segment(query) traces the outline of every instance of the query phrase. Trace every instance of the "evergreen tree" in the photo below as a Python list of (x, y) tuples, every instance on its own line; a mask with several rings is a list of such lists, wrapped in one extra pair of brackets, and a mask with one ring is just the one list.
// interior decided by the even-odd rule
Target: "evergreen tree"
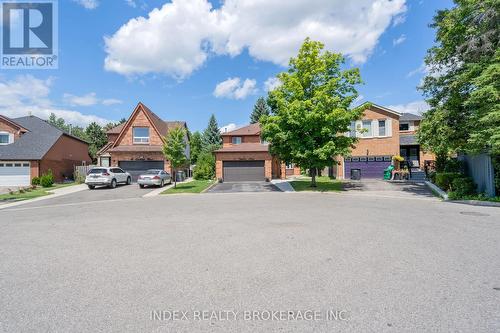
[(258, 123), (261, 117), (265, 115), (266, 116), (270, 115), (270, 111), (265, 99), (263, 97), (259, 97), (255, 104), (252, 112), (250, 116), (250, 123), (255, 124), (253, 123)]
[(218, 125), (214, 114), (212, 114), (209, 120), (208, 126), (203, 133), (203, 149), (205, 150), (212, 151), (221, 147), (222, 143), (222, 139)]

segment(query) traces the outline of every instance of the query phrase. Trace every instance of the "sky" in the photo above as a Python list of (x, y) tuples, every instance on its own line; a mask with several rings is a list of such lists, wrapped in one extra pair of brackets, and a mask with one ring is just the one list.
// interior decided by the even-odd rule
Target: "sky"
[(421, 92), (416, 89), (427, 71), (423, 62), (428, 48), (434, 44), (434, 30), (428, 26), (437, 10), (451, 7), (453, 2), (446, 0), (230, 0), (221, 1), (194, 0), (59, 0), (59, 69), (32, 70), (14, 69), (0, 70), (0, 113), (12, 118), (33, 114), (45, 119), (52, 112), (74, 125), (84, 126), (93, 120), (101, 124), (128, 117), (140, 100), (164, 120), (186, 120), (191, 131), (204, 130), (211, 114), (215, 114), (220, 126), (230, 129), (247, 124), (255, 101), (276, 84), (275, 74), (286, 70), (289, 58), (295, 55), (306, 37), (323, 42), (326, 49), (345, 54), (347, 67), (359, 67), (364, 84), (357, 87), (360, 95), (356, 103), (368, 101), (403, 112), (423, 113), (428, 109)]

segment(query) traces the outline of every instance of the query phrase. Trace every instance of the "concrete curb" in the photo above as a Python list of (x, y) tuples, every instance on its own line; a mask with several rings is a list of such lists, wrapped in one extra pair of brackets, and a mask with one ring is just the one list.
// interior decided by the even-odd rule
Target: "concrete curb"
[(218, 181), (214, 181), (214, 183), (207, 187), (207, 188), (200, 192), (200, 194), (208, 192), (209, 190), (218, 184), (220, 183)]
[(28, 203), (31, 203), (41, 201), (58, 197), (82, 191), (87, 189), (87, 185), (83, 184), (74, 185), (57, 189), (50, 191), (46, 191), (53, 194), (48, 195), (27, 200), (23, 200), (5, 204), (0, 205), (0, 210), (21, 205)]
[(475, 200), (448, 200), (448, 202), (453, 203), (465, 204), (474, 206), (493, 207), (500, 207), (500, 202), (485, 201)]
[(289, 182), (288, 180), (272, 180), (271, 183), (283, 192), (289, 193), (291, 192), (295, 192), (294, 188), (292, 186)]
[(425, 183), (432, 191), (436, 193), (441, 197), (444, 199), (442, 200), (448, 201), (448, 194), (437, 186), (429, 181), (425, 181)]

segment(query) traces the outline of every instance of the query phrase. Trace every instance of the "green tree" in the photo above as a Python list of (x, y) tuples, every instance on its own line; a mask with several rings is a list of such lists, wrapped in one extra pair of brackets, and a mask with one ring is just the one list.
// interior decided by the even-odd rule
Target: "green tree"
[(215, 157), (210, 151), (205, 151), (200, 153), (198, 160), (194, 169), (194, 178), (198, 180), (212, 180), (215, 176)]
[(436, 45), (429, 49), (425, 61), (429, 72), (420, 88), (432, 109), (424, 116), (418, 136), (420, 143), (438, 154), (446, 154), (459, 151), (476, 152), (489, 148), (495, 154), (500, 154), (500, 105), (499, 100), (500, 74), (500, 54), (498, 43), (500, 33), (499, 24), (500, 2), (496, 0), (455, 0), (456, 7), (449, 9), (438, 11), (430, 27), (436, 28)]
[(202, 150), (203, 143), (202, 142), (202, 136), (200, 132), (196, 130), (190, 137), (190, 146), (191, 160), (191, 164), (196, 164)]
[(216, 150), (222, 146), (222, 139), (218, 125), (214, 114), (212, 114), (209, 120), (208, 127), (204, 130), (202, 140), (203, 138), (203, 149), (210, 151)]
[(95, 163), (97, 157), (97, 153), (107, 142), (107, 138), (106, 134), (104, 130), (100, 125), (95, 122), (91, 122), (85, 129), (85, 134), (89, 143), (89, 154)]
[(174, 187), (176, 187), (176, 175), (177, 169), (181, 167), (186, 165), (188, 161), (186, 154), (186, 150), (187, 144), (185, 140), (186, 134), (186, 130), (180, 126), (169, 131), (165, 138), (165, 142), (163, 146), (163, 153), (166, 159), (169, 160), (174, 171)]
[(330, 165), (335, 162), (335, 156), (348, 154), (352, 145), (357, 139), (343, 134), (349, 131), (350, 123), (361, 117), (362, 109), (350, 109), (350, 105), (358, 95), (354, 85), (361, 83), (360, 73), (358, 68), (344, 70), (340, 69), (345, 60), (342, 55), (323, 50), (324, 44), (307, 38), (301, 47), (298, 56), (290, 60), (288, 71), (278, 75), (282, 85), (269, 93), (276, 106), (274, 114), (260, 118), (263, 138), (270, 143), (270, 151), (283, 161), (297, 164), (304, 168), (312, 170), (312, 177), (311, 186), (316, 187), (316, 170)]
[(267, 115), (266, 116), (270, 114), (270, 111), (265, 99), (263, 97), (259, 97), (255, 104), (252, 112), (250, 116), (250, 123), (255, 124), (253, 123), (258, 123), (261, 117), (265, 115)]

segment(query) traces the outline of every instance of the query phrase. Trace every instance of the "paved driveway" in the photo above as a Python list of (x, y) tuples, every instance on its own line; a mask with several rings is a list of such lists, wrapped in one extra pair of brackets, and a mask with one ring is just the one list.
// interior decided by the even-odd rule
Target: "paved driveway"
[(375, 179), (364, 179), (357, 181), (347, 180), (344, 184), (344, 190), (349, 193), (362, 194), (375, 196), (379, 196), (409, 198), (426, 198), (433, 199), (435, 197), (429, 188), (423, 183), (418, 183), (399, 181), (387, 181)]
[(220, 183), (211, 188), (207, 193), (229, 193), (250, 192), (280, 192), (280, 190), (274, 185), (268, 182), (223, 182), (225, 183)]
[(158, 188), (154, 187), (150, 187), (142, 189), (136, 184), (130, 185), (118, 185), (114, 190), (106, 187), (98, 187), (93, 190), (85, 189), (81, 191), (59, 197), (52, 198), (48, 198), (44, 200), (31, 203), (26, 203), (21, 206), (23, 207), (32, 207), (47, 206), (65, 204), (73, 204), (93, 202), (101, 202), (105, 201), (135, 198), (140, 198), (144, 195)]
[[(57, 206), (32, 208), (24, 206), (0, 211), (0, 332), (451, 332), (500, 332), (500, 212), (499, 208), (475, 207), (432, 200), (386, 199), (377, 197), (316, 193), (279, 193), (273, 192), (220, 196), (207, 194), (125, 199), (112, 202), (81, 203), (72, 207)], [(263, 310), (282, 311), (286, 315), (290, 311), (320, 310), (320, 317), (315, 320), (271, 320)], [(229, 313), (217, 312), (212, 319), (195, 319), (193, 311), (238, 311), (236, 319)], [(346, 321), (326, 319), (325, 311), (346, 311)], [(177, 312), (176, 320), (168, 320), (169, 311), (188, 311), (186, 321)], [(262, 311), (250, 320), (243, 318), (243, 311)], [(165, 312), (162, 321), (152, 315), (152, 310)]]

